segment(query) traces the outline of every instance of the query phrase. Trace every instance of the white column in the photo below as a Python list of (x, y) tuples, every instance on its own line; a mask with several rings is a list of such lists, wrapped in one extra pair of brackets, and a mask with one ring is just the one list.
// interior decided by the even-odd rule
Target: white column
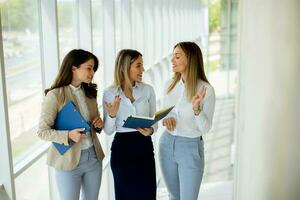
[(180, 7), (179, 9), (179, 4), (181, 0), (174, 0), (173, 5), (174, 3), (173, 8), (174, 11), (173, 15), (174, 19), (173, 17), (174, 22), (173, 27), (174, 25), (173, 29), (175, 38), (174, 45), (179, 42), (181, 42), (181, 38), (180, 37), (182, 30), (181, 31), (182, 26), (179, 14)]
[[(58, 30), (57, 7), (57, 0), (42, 0), (38, 1), (39, 11), (40, 44), (41, 54), (41, 64), (42, 82), (43, 90), (51, 86), (58, 72), (60, 63), (59, 59), (59, 49)], [(49, 187), (49, 195), (52, 199), (58, 197), (58, 192), (56, 186), (56, 181), (53, 170), (50, 168), (48, 168)]]
[(300, 174), (299, 170), (300, 160), (299, 144), (300, 140), (300, 110), (299, 106), (300, 92), (299, 84), (300, 66), (300, 29), (299, 25), (300, 13), (300, 0), (288, 0), (284, 1), (276, 0), (242, 0), (240, 6), (240, 47), (240, 57), (239, 61), (240, 69), (240, 84), (238, 96), (238, 124), (236, 133), (237, 137), (237, 164), (235, 172), (235, 185), (234, 200), (293, 200), (300, 199)]
[(122, 48), (132, 48), (132, 36), (131, 31), (132, 33), (131, 16), (131, 4), (130, 0), (121, 0), (121, 21), (121, 36)]
[(196, 37), (202, 36), (201, 37), (201, 45), (207, 48), (208, 48), (209, 32), (209, 10), (207, 5), (201, 5), (200, 2), (198, 6), (199, 13), (197, 14), (197, 18), (201, 19), (200, 20), (197, 27), (199, 28), (196, 30), (197, 34)]
[(77, 11), (78, 9), (77, 18), (77, 23), (78, 41), (79, 45), (77, 46), (80, 48), (88, 51), (92, 51), (92, 26), (91, 7), (91, 0), (77, 0)]
[(115, 26), (114, 22), (115, 22), (114, 18), (115, 14), (114, 9), (114, 1), (112, 0), (104, 0), (103, 3), (104, 10), (103, 17), (103, 41), (104, 47), (103, 45), (104, 53), (104, 59), (103, 63), (104, 67), (104, 86), (106, 87), (112, 84), (113, 83), (114, 69), (114, 62), (116, 54), (115, 43)]
[(59, 47), (58, 34), (57, 11), (57, 4), (55, 0), (40, 0), (38, 5), (39, 7), (39, 15), (40, 39), (42, 70), (42, 79), (43, 89), (50, 87), (53, 82), (59, 68)]
[(169, 21), (168, 19), (169, 23), (169, 27), (168, 27), (170, 31), (169, 30), (169, 35), (171, 46), (172, 48), (176, 43), (176, 27), (175, 20), (176, 22), (175, 13), (175, 0), (169, 0), (169, 7), (168, 5), (169, 10), (168, 14), (170, 15), (168, 15)]
[(162, 39), (163, 33), (162, 28), (163, 24), (162, 9), (162, 4), (161, 0), (154, 0), (153, 3), (153, 15), (154, 13), (153, 22), (153, 29), (152, 33), (154, 36), (154, 41), (151, 43), (154, 43), (153, 49), (154, 47), (153, 54), (154, 52), (152, 64), (159, 62), (159, 61), (163, 55), (162, 51), (163, 47), (163, 43)]
[(11, 146), (9, 122), (8, 111), (7, 95), (5, 77), (4, 55), (3, 54), (2, 32), (1, 15), (1, 9), (0, 12), (0, 78), (1, 76), (0, 83), (0, 125), (1, 123), (0, 130), (0, 156), (1, 160), (0, 169), (0, 185), (3, 184), (6, 191), (10, 198), (10, 199), (15, 200), (16, 198), (15, 191), (15, 187), (13, 171), (13, 166)]
[(153, 65), (154, 55), (154, 35), (156, 30), (154, 28), (154, 22), (153, 6), (154, 0), (146, 0), (148, 1), (144, 1), (144, 32), (145, 48), (143, 52), (141, 53), (145, 56), (143, 57), (145, 70), (146, 70), (152, 66)]
[(145, 47), (145, 43), (144, 32), (145, 32), (144, 27), (144, 22), (145, 24), (144, 17), (144, 1), (140, 0), (132, 0), (131, 2), (132, 12), (132, 16), (131, 14), (132, 20), (132, 42), (133, 48), (134, 48), (144, 54)]
[(170, 27), (169, 10), (169, 0), (161, 0), (162, 6), (162, 21), (161, 19), (162, 27), (162, 40), (163, 48), (162, 53), (163, 53), (162, 57), (166, 57), (169, 53), (170, 55), (171, 45), (172, 45), (171, 42), (170, 31), (171, 33)]

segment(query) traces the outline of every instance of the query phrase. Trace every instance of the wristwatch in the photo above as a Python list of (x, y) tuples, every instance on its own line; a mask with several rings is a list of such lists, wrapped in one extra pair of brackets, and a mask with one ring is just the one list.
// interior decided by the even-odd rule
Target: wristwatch
[(152, 132), (148, 135), (150, 136), (153, 135), (154, 131), (154, 129), (155, 128), (151, 127)]
[(199, 106), (197, 110), (194, 110), (193, 108), (194, 114), (194, 115), (198, 116), (199, 115), (201, 111), (200, 107)]

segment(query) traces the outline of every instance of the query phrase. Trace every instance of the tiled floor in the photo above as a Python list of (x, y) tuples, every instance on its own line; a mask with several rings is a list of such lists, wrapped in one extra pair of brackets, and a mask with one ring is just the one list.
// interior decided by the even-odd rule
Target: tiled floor
[[(234, 127), (235, 113), (234, 115), (235, 104), (234, 99), (218, 99), (216, 102), (216, 106), (212, 130), (204, 136), (205, 148), (205, 169), (202, 183), (199, 196), (199, 200), (231, 200), (233, 187), (232, 188), (233, 170), (233, 165), (231, 162), (231, 146), (233, 142)], [(168, 200), (168, 194), (164, 185), (162, 178), (159, 178), (158, 189), (158, 200)]]

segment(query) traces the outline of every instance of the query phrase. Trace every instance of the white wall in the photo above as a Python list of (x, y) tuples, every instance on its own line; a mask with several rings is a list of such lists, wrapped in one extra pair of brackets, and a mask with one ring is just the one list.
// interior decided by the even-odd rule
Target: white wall
[(240, 7), (240, 60), (240, 84), (238, 102), (238, 125), (236, 133), (237, 141), (237, 164), (235, 174), (235, 200), (295, 200), (300, 199), (300, 120), (300, 86), (299, 82), (300, 70), (300, 0), (240, 0)]

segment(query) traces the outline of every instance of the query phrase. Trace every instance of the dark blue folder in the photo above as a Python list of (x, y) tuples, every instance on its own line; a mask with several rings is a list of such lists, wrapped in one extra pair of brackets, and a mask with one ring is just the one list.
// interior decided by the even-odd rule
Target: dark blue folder
[(165, 109), (160, 110), (156, 112), (155, 113), (153, 117), (135, 116), (130, 116), (125, 120), (124, 121), (123, 127), (135, 129), (140, 128), (149, 128), (157, 122), (167, 116), (170, 111), (175, 107), (173, 106), (170, 107)]
[[(88, 132), (91, 128), (89, 123), (85, 120), (77, 109), (72, 101), (68, 101), (66, 105), (58, 112), (55, 120), (54, 129), (59, 130), (72, 130), (78, 128), (85, 128), (84, 132)], [(59, 143), (53, 142), (53, 144), (61, 155), (62, 155), (76, 143), (72, 141), (68, 143), (70, 144), (68, 145), (64, 145)]]

